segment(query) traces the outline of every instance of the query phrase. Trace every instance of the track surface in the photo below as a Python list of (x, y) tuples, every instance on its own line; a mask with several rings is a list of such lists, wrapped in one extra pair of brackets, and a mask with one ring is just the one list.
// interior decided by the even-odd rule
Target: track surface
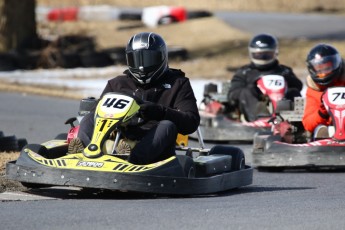
[(320, 39), (345, 39), (345, 29), (344, 25), (345, 17), (336, 15), (308, 14), (271, 13), (255, 12), (234, 12), (220, 11), (215, 13), (215, 16), (223, 20), (230, 25), (239, 29), (253, 34), (264, 33), (269, 33), (273, 34), (279, 38), (297, 38)]
[[(236, 190), (208, 196), (196, 197), (160, 197), (150, 195), (119, 193), (111, 193), (95, 194), (71, 189), (53, 188), (27, 193), (8, 193), (0, 194), (0, 199), (7, 202), (1, 202), (0, 220), (2, 229), (153, 229), (210, 229), (216, 227), (223, 229), (341, 229), (345, 226), (344, 214), (345, 210), (344, 192), (345, 186), (343, 173), (320, 173), (300, 172), (266, 173), (254, 171), (254, 184)], [(63, 124), (66, 118), (75, 115), (79, 105), (78, 101), (32, 96), (25, 96), (9, 93), (0, 93), (2, 99), (0, 103), (1, 109), (0, 113), (1, 129), (6, 133), (28, 138), (30, 143), (35, 142), (39, 143), (46, 140), (67, 129)], [(250, 153), (252, 145), (239, 145), (245, 152), (249, 165), (251, 160)]]

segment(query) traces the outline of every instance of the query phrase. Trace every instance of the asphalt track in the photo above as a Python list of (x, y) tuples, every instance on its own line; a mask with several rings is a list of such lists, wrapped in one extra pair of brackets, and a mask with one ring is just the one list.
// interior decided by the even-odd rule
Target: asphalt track
[(269, 33), (273, 34), (279, 38), (287, 38), (328, 39), (332, 39), (336, 40), (345, 38), (345, 29), (344, 24), (345, 20), (345, 16), (326, 14), (328, 15), (316, 14), (306, 14), (276, 13), (254, 12), (234, 12), (220, 11), (215, 13), (216, 16), (230, 25), (239, 29), (253, 34), (264, 33)]
[[(345, 225), (345, 207), (344, 196), (345, 186), (343, 172), (325, 172), (321, 173), (303, 172), (266, 173), (254, 170), (254, 181), (252, 185), (234, 190), (208, 196), (186, 197), (172, 197), (124, 193), (120, 192), (95, 194), (72, 189), (53, 188), (27, 193), (6, 193), (0, 194), (1, 206), (0, 213), (1, 229), (163, 229), (211, 229), (216, 227), (222, 229), (343, 229)], [(59, 133), (68, 131), (68, 127), (63, 124), (66, 119), (75, 115), (78, 109), (78, 101), (8, 93), (0, 93), (1, 100), (0, 105), (1, 109), (0, 113), (1, 129), (6, 133), (28, 138), (29, 143), (39, 143), (47, 140)], [(237, 145), (245, 151), (247, 163), (251, 163), (251, 145)]]
[[(207, 196), (187, 197), (173, 197), (120, 193), (93, 194), (71, 189), (56, 188), (28, 193), (6, 193), (0, 194), (1, 205), (0, 212), (1, 229), (164, 229), (290, 229), (345, 229), (345, 208), (344, 195), (345, 187), (344, 172), (306, 172), (300, 171), (277, 173), (265, 173), (254, 170), (254, 184), (236, 190)], [(15, 134), (19, 138), (26, 138), (31, 143), (40, 143), (52, 138), (59, 133), (68, 131), (68, 127), (63, 124), (67, 118), (75, 116), (80, 102), (69, 100), (0, 92), (0, 129), (7, 135)], [(279, 21), (270, 19), (268, 15), (259, 14), (266, 18), (265, 29), (266, 33), (274, 28), (284, 34), (278, 34), (279, 37), (294, 34), (300, 37), (307, 36), (311, 38), (328, 37), (342, 38), (344, 30), (342, 17), (340, 26), (333, 21), (324, 28), (314, 26), (321, 24), (309, 22), (314, 25), (301, 28), (306, 34), (298, 34), (297, 25), (305, 20), (292, 24), (286, 29), (280, 22), (281, 30), (277, 27)], [(254, 33), (263, 32), (261, 18), (248, 16), (241, 19), (241, 15), (234, 13), (224, 19), (234, 26)], [(251, 145), (240, 145), (246, 155), (247, 164), (251, 163)], [(280, 14), (271, 16), (275, 19), (286, 15)], [(307, 32), (309, 27), (314, 28), (312, 32)], [(325, 21), (334, 19), (327, 16)], [(322, 28), (327, 32), (319, 32)], [(284, 21), (284, 25), (289, 22)]]

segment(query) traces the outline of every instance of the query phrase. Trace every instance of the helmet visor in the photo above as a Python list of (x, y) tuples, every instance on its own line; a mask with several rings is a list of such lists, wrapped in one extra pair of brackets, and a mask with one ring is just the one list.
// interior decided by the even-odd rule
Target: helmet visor
[(275, 52), (273, 51), (257, 51), (255, 52), (251, 51), (251, 58), (258, 60), (265, 60), (263, 61), (271, 60), (275, 58)]
[(136, 70), (145, 71), (145, 69), (161, 64), (165, 57), (163, 52), (154, 50), (139, 49), (141, 50), (136, 50), (127, 52), (126, 57), (127, 55), (127, 63), (129, 67)]
[(324, 57), (317, 57), (309, 61), (310, 66), (315, 75), (316, 76), (321, 79), (325, 78), (335, 70), (338, 69), (341, 63), (341, 58), (339, 54), (337, 54), (333, 55)]

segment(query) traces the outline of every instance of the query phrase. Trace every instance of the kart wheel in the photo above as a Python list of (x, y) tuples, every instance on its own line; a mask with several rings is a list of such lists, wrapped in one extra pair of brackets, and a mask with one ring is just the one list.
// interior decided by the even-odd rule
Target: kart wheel
[(178, 155), (176, 156), (179, 161), (180, 164), (183, 170), (184, 174), (187, 178), (194, 178), (195, 176), (195, 168), (193, 159), (191, 157), (182, 155)]
[(20, 152), (23, 148), (23, 147), (27, 145), (28, 143), (26, 139), (20, 138), (22, 139), (18, 139), (18, 149)]
[(209, 153), (209, 155), (215, 155), (213, 154), (224, 155), (231, 155), (232, 157), (231, 167), (231, 171), (237, 171), (245, 168), (245, 156), (242, 150), (239, 148), (231, 146), (215, 146), (213, 147), (212, 147)]
[(0, 151), (18, 151), (18, 144), (17, 140), (15, 136), (5, 136), (0, 138)]
[(27, 188), (32, 189), (36, 189), (43, 188), (52, 187), (52, 185), (44, 184), (29, 183), (25, 182), (21, 182), (22, 185)]

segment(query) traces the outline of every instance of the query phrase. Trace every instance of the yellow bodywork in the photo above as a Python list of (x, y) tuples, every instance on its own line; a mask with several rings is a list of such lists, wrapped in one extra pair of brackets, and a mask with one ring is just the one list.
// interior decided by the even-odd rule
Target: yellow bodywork
[(89, 145), (85, 147), (83, 154), (88, 157), (92, 158), (96, 158), (102, 155), (102, 146), (106, 139), (109, 135), (116, 127), (117, 123), (124, 123), (131, 119), (137, 112), (140, 107), (135, 100), (127, 96), (121, 96), (114, 94), (109, 94), (104, 96), (100, 102), (99, 102), (96, 110), (95, 125), (91, 141)]
[(40, 155), (29, 149), (24, 149), (28, 156), (38, 163), (49, 167), (63, 169), (84, 170), (88, 170), (104, 172), (132, 173), (136, 173), (151, 170), (167, 163), (175, 159), (175, 156), (169, 158), (152, 164), (144, 165), (138, 165), (132, 164), (115, 156), (108, 155), (104, 155), (95, 159), (91, 159), (86, 157), (81, 153), (74, 154), (68, 155), (55, 159), (48, 159)]
[[(30, 149), (24, 149), (28, 156), (38, 163), (50, 167), (62, 169), (89, 170), (104, 172), (136, 173), (151, 170), (174, 160), (176, 157), (174, 156), (159, 162), (147, 165), (138, 165), (132, 164), (114, 155), (104, 154), (102, 147), (109, 135), (116, 129), (117, 125), (120, 125), (130, 120), (138, 111), (140, 107), (134, 99), (124, 95), (108, 94), (98, 103), (95, 118), (95, 126), (90, 144), (80, 153), (66, 155), (55, 159), (49, 159), (42, 156)], [(49, 150), (58, 147), (67, 147), (68, 143), (64, 140), (52, 140), (41, 144)], [(188, 146), (188, 136), (179, 134), (175, 143), (179, 146)]]

